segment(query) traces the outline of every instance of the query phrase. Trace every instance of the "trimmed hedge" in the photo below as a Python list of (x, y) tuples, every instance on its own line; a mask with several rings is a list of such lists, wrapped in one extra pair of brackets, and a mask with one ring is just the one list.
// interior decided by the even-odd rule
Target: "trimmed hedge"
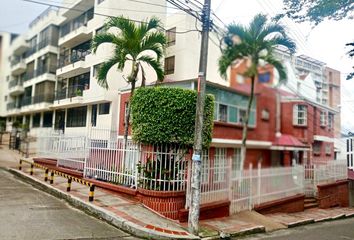
[[(197, 91), (178, 88), (153, 87), (155, 88), (140, 88), (135, 92), (131, 102), (132, 112), (132, 135), (134, 141), (147, 144), (151, 144), (172, 143), (181, 145), (192, 146), (194, 141), (195, 120)], [(204, 114), (203, 137), (203, 147), (209, 147), (212, 137), (214, 105), (214, 95), (206, 95)]]

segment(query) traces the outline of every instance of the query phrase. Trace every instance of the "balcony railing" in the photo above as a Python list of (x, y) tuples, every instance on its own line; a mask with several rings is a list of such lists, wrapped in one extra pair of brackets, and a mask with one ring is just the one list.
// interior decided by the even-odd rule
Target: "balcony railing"
[(35, 76), (35, 70), (33, 70), (29, 72), (27, 71), (24, 76), (24, 81), (27, 81), (33, 79)]
[(44, 66), (46, 67), (37, 68), (35, 71), (36, 73), (36, 77), (40, 76), (46, 73), (48, 73), (55, 74), (56, 72), (56, 65), (49, 65), (48, 67)]
[(91, 8), (91, 9), (87, 11), (81, 15), (71, 21), (60, 27), (60, 37), (64, 37), (65, 36), (71, 32), (81, 27), (82, 26), (86, 26), (88, 21), (92, 19), (94, 15), (94, 8)]
[(85, 57), (91, 53), (91, 50), (79, 49), (72, 52), (71, 55), (67, 56), (60, 56), (59, 63), (58, 67), (60, 68), (76, 62), (81, 60), (85, 60)]
[(16, 57), (12, 59), (11, 62), (11, 67), (12, 67), (21, 62), (25, 63), (24, 62), (24, 60), (20, 57)]
[(21, 106), (19, 102), (11, 102), (7, 104), (7, 110), (19, 109)]
[(38, 103), (44, 103), (42, 102), (49, 103), (53, 103), (54, 99), (54, 94), (50, 93), (52, 94), (42, 94), (34, 96), (28, 96), (23, 98), (22, 101), (22, 106), (26, 106)]
[(9, 83), (8, 87), (11, 88), (17, 86), (22, 86), (23, 84), (22, 80), (16, 79), (15, 80), (11, 80)]
[(56, 95), (55, 100), (60, 100), (68, 98), (74, 98), (72, 97), (82, 96), (83, 92), (83, 90), (85, 90), (89, 89), (89, 86), (87, 85), (73, 85), (75, 86), (70, 86), (66, 88), (61, 89), (56, 91)]

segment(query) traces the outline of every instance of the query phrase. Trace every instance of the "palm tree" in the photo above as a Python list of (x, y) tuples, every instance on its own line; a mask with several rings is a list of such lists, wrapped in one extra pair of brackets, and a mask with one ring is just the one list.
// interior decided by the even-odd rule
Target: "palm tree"
[(286, 80), (287, 76), (285, 69), (281, 62), (277, 60), (273, 54), (275, 47), (282, 46), (288, 49), (291, 53), (295, 53), (296, 47), (294, 41), (290, 39), (287, 35), (284, 27), (277, 23), (269, 23), (266, 15), (258, 14), (253, 19), (247, 27), (233, 23), (227, 27), (227, 31), (223, 39), (224, 45), (222, 48), (222, 55), (219, 60), (219, 73), (225, 78), (227, 78), (227, 70), (236, 62), (241, 62), (245, 61), (247, 68), (243, 75), (251, 79), (251, 90), (246, 115), (242, 121), (243, 127), (241, 153), (241, 169), (243, 169), (246, 155), (246, 143), (249, 118), (251, 108), (254, 96), (254, 88), (255, 80), (258, 76), (258, 67), (264, 63), (272, 65), (279, 72), (279, 80), (282, 81)]
[[(123, 71), (126, 63), (130, 61), (132, 67), (129, 76), (125, 79), (131, 86), (130, 98), (133, 96), (136, 85), (139, 70), (141, 70), (141, 86), (144, 87), (146, 79), (145, 72), (143, 65), (148, 65), (155, 71), (158, 81), (163, 81), (164, 77), (164, 72), (162, 63), (160, 61), (164, 54), (164, 50), (166, 43), (165, 33), (160, 30), (160, 20), (153, 17), (147, 22), (140, 22), (139, 24), (133, 21), (123, 17), (111, 17), (105, 24), (105, 29), (108, 30), (112, 28), (120, 30), (115, 34), (106, 31), (103, 33), (95, 35), (92, 41), (91, 48), (95, 54), (100, 44), (107, 43), (114, 45), (113, 56), (100, 66), (97, 74), (98, 84), (106, 89), (108, 88), (107, 75), (110, 69), (116, 65), (119, 70)], [(125, 120), (125, 131), (124, 133), (125, 147), (127, 143), (127, 140), (130, 116), (131, 109), (129, 100)]]

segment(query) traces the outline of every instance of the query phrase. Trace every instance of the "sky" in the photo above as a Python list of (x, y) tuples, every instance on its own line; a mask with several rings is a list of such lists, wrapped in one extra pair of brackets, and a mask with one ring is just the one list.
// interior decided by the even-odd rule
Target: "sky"
[[(287, 26), (291, 37), (297, 42), (299, 54), (305, 54), (321, 61), (326, 62), (328, 66), (342, 71), (342, 102), (341, 106), (342, 112), (342, 124), (344, 128), (354, 130), (354, 105), (354, 80), (350, 81), (345, 80), (346, 73), (353, 71), (354, 59), (349, 59), (345, 54), (349, 49), (345, 48), (345, 44), (354, 41), (354, 33), (353, 20), (330, 21), (328, 20), (321, 23), (316, 28), (311, 28), (310, 24), (306, 23), (295, 23), (290, 20), (284, 20), (283, 24)], [(211, 0), (213, 10), (222, 21), (227, 24), (231, 22), (246, 24), (251, 20), (254, 15), (261, 12), (274, 17), (282, 8), (282, 0), (249, 0), (245, 1), (225, 0)], [(5, 31), (19, 33), (24, 32), (31, 21), (48, 7), (18, 0), (0, 0), (0, 31)], [(62, 0), (40, 0), (43, 2), (58, 4)], [(64, 0), (64, 2), (73, 2), (73, 0)]]

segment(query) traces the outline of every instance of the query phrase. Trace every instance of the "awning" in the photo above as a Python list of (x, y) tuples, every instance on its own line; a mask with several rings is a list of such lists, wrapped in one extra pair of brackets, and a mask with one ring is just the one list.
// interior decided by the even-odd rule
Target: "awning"
[(276, 140), (272, 143), (271, 150), (286, 150), (293, 151), (298, 150), (302, 151), (305, 150), (309, 150), (310, 147), (307, 145), (301, 142), (300, 140), (293, 136), (292, 135), (282, 134), (281, 136), (276, 138)]

